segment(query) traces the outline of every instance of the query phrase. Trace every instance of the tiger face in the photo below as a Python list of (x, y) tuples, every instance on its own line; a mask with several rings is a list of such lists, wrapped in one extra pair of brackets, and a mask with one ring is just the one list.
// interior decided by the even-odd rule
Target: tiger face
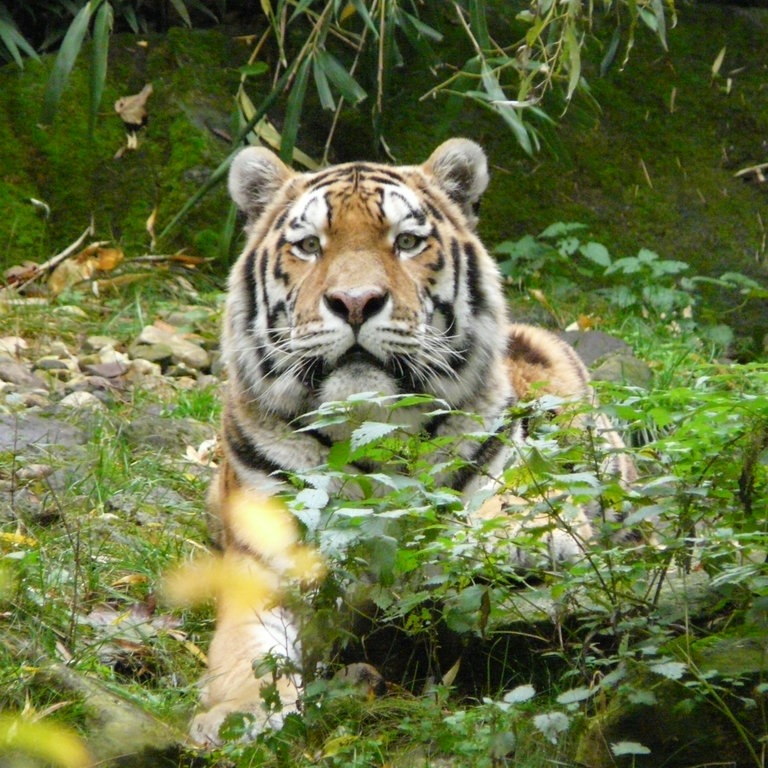
[(501, 283), (494, 263), (474, 234), (476, 204), (489, 182), (485, 156), (475, 143), (454, 138), (439, 147), (424, 165), (399, 167), (367, 163), (349, 163), (311, 174), (295, 174), (268, 150), (252, 148), (238, 154), (230, 174), (230, 193), (249, 219), (249, 243), (232, 273), (224, 341), (231, 375), (239, 377), (238, 388), (253, 397), (264, 410), (286, 416), (301, 415), (326, 401), (347, 399), (353, 392), (372, 391), (387, 395), (409, 392), (427, 393), (446, 400), (453, 408), (466, 408), (480, 391), (495, 387), (494, 407), (509, 396), (498, 343), (505, 333), (506, 319)]

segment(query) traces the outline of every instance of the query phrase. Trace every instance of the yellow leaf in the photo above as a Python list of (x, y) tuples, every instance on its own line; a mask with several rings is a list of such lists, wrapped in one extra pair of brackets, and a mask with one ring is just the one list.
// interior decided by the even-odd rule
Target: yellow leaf
[(33, 547), (37, 546), (37, 540), (31, 537), (17, 532), (0, 532), (0, 542), (4, 542), (20, 546)]
[(0, 753), (13, 751), (39, 758), (48, 763), (65, 768), (83, 768), (94, 765), (81, 739), (68, 729), (51, 723), (30, 721), (14, 715), (0, 714)]

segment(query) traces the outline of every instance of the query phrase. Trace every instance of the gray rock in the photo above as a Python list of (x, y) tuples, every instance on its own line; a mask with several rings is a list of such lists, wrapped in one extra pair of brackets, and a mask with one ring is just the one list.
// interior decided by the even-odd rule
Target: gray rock
[(630, 354), (612, 354), (602, 360), (597, 366), (592, 369), (592, 379), (615, 382), (648, 389), (653, 379), (653, 373), (650, 367), (643, 361)]
[(43, 380), (30, 371), (28, 366), (10, 358), (0, 357), (0, 380), (11, 383), (26, 389), (46, 389), (46, 384)]
[(570, 344), (577, 352), (587, 367), (591, 367), (600, 359), (610, 354), (632, 354), (632, 349), (623, 341), (609, 334), (599, 331), (577, 331), (561, 331), (557, 334)]
[(13, 451), (17, 454), (24, 453), (31, 449), (48, 449), (52, 447), (63, 448), (82, 445), (86, 442), (86, 436), (82, 430), (55, 418), (46, 418), (26, 411), (22, 417), (0, 414), (0, 450)]
[(76, 410), (80, 410), (103, 411), (105, 408), (104, 404), (92, 393), (88, 391), (75, 391), (66, 396), (60, 401), (59, 406)]

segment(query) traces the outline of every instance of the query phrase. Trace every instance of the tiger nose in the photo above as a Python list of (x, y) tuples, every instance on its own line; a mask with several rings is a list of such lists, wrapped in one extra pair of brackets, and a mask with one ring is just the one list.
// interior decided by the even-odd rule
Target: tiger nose
[(325, 303), (329, 310), (355, 328), (361, 325), (366, 321), (380, 312), (385, 305), (389, 295), (386, 290), (375, 288), (370, 288), (357, 291), (351, 291), (337, 290), (326, 293), (323, 298)]

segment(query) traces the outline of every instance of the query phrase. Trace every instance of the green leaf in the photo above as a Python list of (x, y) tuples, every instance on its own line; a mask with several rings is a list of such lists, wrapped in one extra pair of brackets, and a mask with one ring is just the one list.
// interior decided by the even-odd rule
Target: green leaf
[(605, 54), (600, 64), (600, 76), (604, 77), (612, 65), (615, 59), (621, 39), (621, 31), (618, 26), (614, 31), (614, 32)]
[(580, 253), (586, 258), (596, 264), (603, 267), (609, 267), (611, 263), (611, 258), (608, 249), (600, 243), (594, 242), (590, 242), (580, 247)]
[(444, 36), (437, 30), (425, 23), (420, 19), (418, 17), (401, 10), (401, 17), (406, 17), (415, 29), (422, 37), (430, 39), (435, 42), (441, 42)]
[(490, 38), (487, 23), (487, 13), (485, 0), (470, 0), (469, 6), (470, 20), (470, 28), (480, 48), (487, 51), (491, 49)]
[(269, 70), (269, 66), (265, 62), (257, 61), (250, 64), (241, 66), (237, 70), (244, 76), (259, 76), (264, 74)]
[(649, 666), (650, 670), (655, 673), (671, 680), (678, 680), (684, 675), (687, 670), (686, 664), (676, 661), (663, 661)]
[(68, 28), (63, 40), (54, 64), (52, 72), (48, 81), (43, 99), (41, 122), (46, 125), (51, 123), (56, 113), (63, 91), (80, 50), (92, 16), (94, 12), (101, 4), (103, 0), (91, 0), (80, 9)]
[(31, 58), (39, 61), (39, 57), (34, 49), (21, 34), (13, 20), (8, 13), (4, 6), (0, 6), (0, 40), (6, 47), (19, 68), (23, 69), (23, 60), (19, 49)]
[(192, 27), (191, 19), (190, 18), (189, 13), (183, 0), (171, 0), (171, 3), (176, 11), (178, 13), (182, 20), (188, 28)]
[(650, 754), (651, 750), (638, 742), (633, 742), (621, 741), (623, 742), (611, 743), (611, 750), (615, 756), (630, 755), (645, 755)]
[(326, 75), (316, 58), (313, 61), (313, 74), (319, 99), (323, 109), (334, 111), (336, 106), (330, 88)]
[(570, 720), (568, 716), (561, 712), (554, 711), (537, 715), (533, 718), (533, 724), (545, 738), (553, 744), (557, 743), (559, 736), (567, 730), (570, 724)]
[(367, 7), (364, 0), (351, 0), (352, 5), (363, 20), (365, 25), (373, 35), (374, 39), (378, 39), (379, 33), (375, 24), (371, 18)]
[(334, 56), (323, 49), (318, 49), (315, 54), (316, 61), (330, 81), (334, 84), (344, 98), (352, 104), (356, 104), (363, 100), (367, 95), (364, 90)]
[(352, 432), (350, 443), (353, 451), (358, 449), (363, 446), (371, 443), (383, 437), (400, 428), (401, 425), (397, 424), (377, 422), (366, 422)]
[(597, 692), (598, 688), (591, 689), (586, 687), (581, 687), (566, 691), (558, 695), (556, 701), (560, 704), (567, 705), (583, 701), (593, 696)]
[(573, 26), (569, 24), (564, 30), (563, 41), (565, 52), (568, 58), (568, 63), (569, 81), (566, 95), (566, 99), (570, 101), (581, 79), (581, 57), (580, 59), (581, 48), (580, 44), (576, 37), (575, 31)]
[(90, 90), (89, 135), (93, 136), (99, 108), (106, 80), (108, 59), (109, 39), (113, 24), (113, 11), (110, 2), (104, 2), (97, 11), (93, 28), (92, 60), (90, 76)]
[(535, 693), (535, 688), (529, 684), (521, 685), (504, 694), (503, 699), (505, 703), (513, 704), (520, 703), (527, 701), (534, 697)]
[(307, 57), (299, 66), (294, 83), (287, 101), (285, 121), (282, 136), (280, 151), (280, 158), (287, 163), (291, 162), (299, 127), (301, 114), (305, 97), (311, 60)]
[(547, 238), (549, 239), (558, 238), (576, 231), (584, 230), (587, 228), (584, 224), (573, 222), (555, 222), (543, 230), (539, 235), (540, 238)]

